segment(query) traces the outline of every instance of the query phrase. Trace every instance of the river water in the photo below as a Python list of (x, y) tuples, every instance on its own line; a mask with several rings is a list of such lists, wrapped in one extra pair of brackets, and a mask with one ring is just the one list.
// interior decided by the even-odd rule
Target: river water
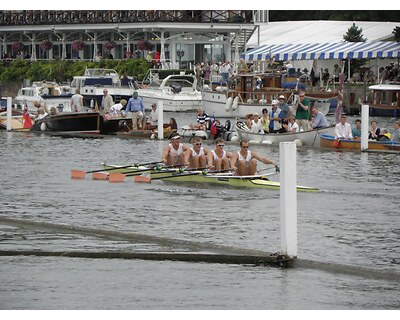
[[(286, 269), (264, 266), (158, 261), (26, 256), (0, 256), (0, 309), (264, 309), (399, 309), (400, 235), (400, 155), (383, 153), (360, 153), (299, 147), (297, 151), (297, 184), (321, 188), (321, 193), (298, 193), (298, 258), (314, 262), (356, 267), (398, 273), (392, 278), (377, 278), (359, 273), (349, 274), (315, 268), (299, 267)], [(199, 187), (176, 185), (160, 181), (144, 184), (134, 183), (131, 179), (115, 185), (105, 181), (71, 180), (70, 169), (97, 170), (102, 162), (125, 164), (158, 160), (167, 141), (122, 139), (114, 137), (98, 139), (67, 138), (38, 134), (0, 131), (1, 172), (0, 179), (0, 250), (89, 251), (166, 251), (157, 244), (100, 238), (83, 233), (71, 234), (31, 227), (20, 227), (6, 223), (1, 218), (22, 220), (43, 223), (147, 235), (270, 252), (280, 252), (280, 225), (279, 192), (272, 190), (244, 190), (215, 187)], [(252, 150), (279, 161), (279, 146), (253, 145)], [(194, 114), (166, 114), (163, 118), (176, 117), (180, 126), (196, 118)], [(381, 118), (378, 123), (389, 128), (394, 119)], [(226, 150), (238, 150), (237, 144), (226, 144)], [(186, 251), (177, 247), (168, 250)], [(269, 169), (262, 163), (259, 169)]]

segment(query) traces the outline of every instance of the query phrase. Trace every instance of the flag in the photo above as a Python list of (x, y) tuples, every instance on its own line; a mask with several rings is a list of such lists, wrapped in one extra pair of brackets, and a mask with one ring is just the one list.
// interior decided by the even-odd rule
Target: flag
[(215, 113), (213, 113), (213, 117), (212, 118), (210, 131), (213, 138), (215, 139), (217, 134), (216, 122)]
[(32, 126), (32, 121), (28, 112), (28, 110), (25, 106), (23, 113), (23, 128), (26, 129), (30, 129)]
[(336, 123), (339, 123), (340, 121), (340, 117), (344, 100), (344, 94), (343, 96), (344, 90), (344, 84), (345, 74), (342, 72), (339, 76), (338, 98), (338, 102), (337, 107), (335, 111), (335, 117)]

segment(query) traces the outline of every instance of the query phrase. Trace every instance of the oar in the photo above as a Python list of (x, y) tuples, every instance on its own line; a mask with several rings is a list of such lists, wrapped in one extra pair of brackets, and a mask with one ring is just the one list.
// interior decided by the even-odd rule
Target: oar
[(104, 178), (101, 180), (107, 180), (108, 177), (109, 182), (123, 182), (125, 178), (126, 177), (133, 176), (137, 176), (142, 173), (145, 172), (154, 170), (156, 172), (163, 172), (161, 173), (168, 172), (180, 172), (177, 170), (161, 170), (164, 168), (171, 168), (181, 166), (180, 163), (179, 165), (175, 165), (159, 167), (149, 168), (136, 170), (134, 171), (128, 171), (124, 173), (111, 173), (109, 174)]
[[(193, 169), (187, 169), (185, 170), (189, 172), (188, 173), (174, 174), (166, 176), (156, 177), (152, 177), (139, 175), (134, 177), (134, 181), (136, 182), (140, 182), (149, 183), (153, 180), (164, 179), (180, 177), (184, 176), (199, 175), (201, 174), (204, 175), (216, 173), (227, 172), (232, 170), (230, 169), (221, 170), (213, 171), (203, 170), (201, 171), (191, 172), (195, 170)], [(161, 172), (159, 173), (164, 173), (162, 172)]]
[[(122, 174), (126, 174), (124, 173), (104, 173), (104, 171), (109, 171), (126, 168), (125, 166), (121, 166), (121, 167), (112, 168), (101, 170), (102, 172), (96, 172), (92, 174), (92, 179), (95, 180), (106, 180), (110, 178), (112, 175), (115, 181), (111, 181), (113, 182), (117, 182), (122, 178)], [(161, 162), (147, 162), (149, 163), (135, 164), (127, 167), (138, 167), (146, 165), (157, 164)], [(134, 172), (143, 172), (153, 169), (149, 167), (150, 168), (142, 169), (136, 169), (132, 171), (127, 171), (131, 173)]]
[(134, 176), (134, 181), (136, 182), (140, 182), (149, 183), (153, 180), (165, 179), (186, 176), (198, 175), (202, 173), (203, 172), (198, 171), (198, 172), (185, 173), (174, 175), (163, 176), (151, 178), (151, 177), (139, 175), (138, 176)]
[(156, 162), (150, 162), (139, 164), (133, 164), (122, 166), (105, 169), (104, 168), (102, 169), (92, 170), (88, 171), (76, 170), (75, 169), (71, 170), (71, 178), (76, 179), (84, 179), (86, 174), (93, 173), (101, 172), (106, 171), (110, 171), (132, 167), (144, 165), (155, 164), (160, 163), (160, 161)]

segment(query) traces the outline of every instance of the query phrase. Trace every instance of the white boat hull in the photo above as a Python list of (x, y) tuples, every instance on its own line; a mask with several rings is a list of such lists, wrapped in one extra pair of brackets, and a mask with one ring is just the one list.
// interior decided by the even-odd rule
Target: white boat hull
[(301, 140), (302, 145), (320, 147), (320, 135), (324, 134), (335, 135), (335, 126), (331, 126), (324, 128), (305, 131), (294, 133), (269, 133), (265, 134), (257, 133), (253, 133), (249, 131), (243, 130), (238, 126), (236, 126), (237, 132), (240, 140), (247, 140), (258, 143), (278, 145), (281, 142), (292, 142), (296, 140)]
[(64, 97), (62, 96), (55, 98), (51, 98), (47, 99), (40, 96), (27, 96), (17, 95), (14, 100), (14, 104), (16, 104), (18, 110), (23, 110), (26, 103), (29, 112), (37, 113), (37, 109), (34, 105), (35, 102), (39, 101), (42, 106), (46, 106), (49, 110), (52, 106), (57, 108), (62, 107), (63, 111), (70, 112), (71, 110), (71, 97), (69, 96)]
[(153, 89), (138, 89), (137, 91), (140, 97), (144, 100), (145, 110), (151, 110), (151, 105), (154, 103), (158, 104), (161, 100), (163, 103), (163, 110), (169, 112), (186, 112), (197, 111), (201, 107), (203, 107), (202, 97), (200, 92), (192, 93), (170, 93), (163, 90)]
[[(247, 114), (252, 114), (257, 113), (261, 115), (263, 108), (267, 108), (270, 113), (272, 107), (270, 104), (264, 103), (260, 103), (259, 101), (255, 101), (252, 103), (248, 103), (243, 101), (239, 101), (236, 108), (232, 102), (228, 108), (227, 103), (228, 99), (225, 92), (209, 91), (202, 91), (202, 96), (204, 108), (205, 112), (209, 114), (215, 114), (216, 117), (231, 118), (245, 118)], [(327, 115), (329, 111), (329, 99), (325, 100), (319, 100), (314, 103), (323, 114)], [(291, 108), (293, 107), (289, 105)]]

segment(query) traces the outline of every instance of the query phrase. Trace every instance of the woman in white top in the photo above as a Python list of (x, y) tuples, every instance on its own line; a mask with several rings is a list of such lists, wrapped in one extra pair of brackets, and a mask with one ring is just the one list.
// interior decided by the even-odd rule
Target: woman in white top
[(266, 164), (272, 164), (279, 169), (278, 165), (273, 161), (265, 157), (260, 156), (255, 152), (249, 150), (249, 140), (240, 140), (240, 146), (241, 148), (239, 152), (233, 153), (231, 160), (231, 166), (232, 170), (239, 176), (255, 175), (257, 168), (257, 160), (258, 160)]
[(253, 116), (253, 120), (251, 122), (251, 129), (250, 127), (251, 132), (256, 133), (263, 133), (263, 126), (262, 122), (257, 113), (256, 112)]
[(298, 124), (296, 122), (294, 117), (292, 116), (290, 116), (288, 122), (288, 124), (283, 124), (283, 126), (286, 130), (288, 132), (299, 132), (300, 130)]
[(206, 166), (206, 162), (209, 152), (208, 148), (202, 146), (202, 140), (200, 137), (196, 137), (194, 138), (193, 139), (193, 146), (186, 151), (185, 154), (185, 159), (184, 163), (186, 167), (187, 166), (192, 169), (197, 168), (205, 168)]
[(209, 168), (217, 171), (229, 169), (230, 165), (230, 159), (232, 155), (231, 153), (224, 150), (224, 139), (220, 138), (218, 138), (214, 141), (215, 149), (211, 151), (208, 155), (208, 164)]

